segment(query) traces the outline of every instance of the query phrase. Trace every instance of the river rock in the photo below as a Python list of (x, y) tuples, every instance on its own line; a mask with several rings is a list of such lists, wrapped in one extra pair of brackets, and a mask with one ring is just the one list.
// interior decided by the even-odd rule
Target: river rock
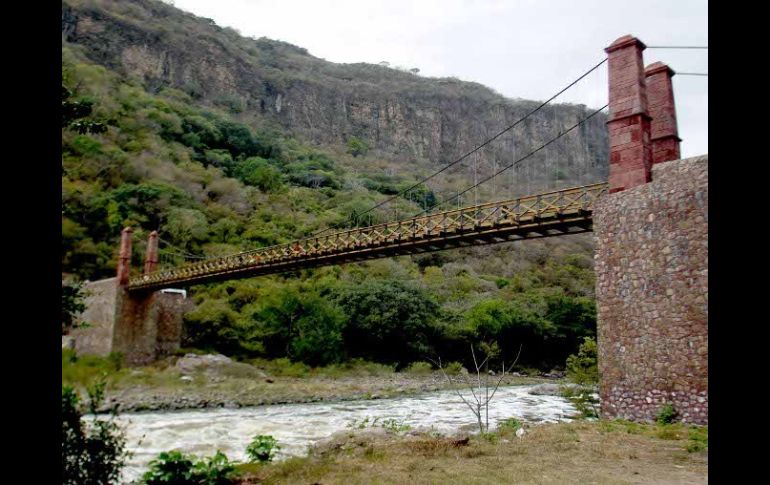
[(203, 368), (207, 368), (216, 365), (228, 364), (232, 363), (232, 359), (220, 354), (209, 354), (203, 355), (191, 354), (187, 354), (176, 362), (176, 367), (183, 372), (189, 372)]
[(560, 396), (560, 386), (557, 384), (545, 383), (533, 387), (528, 393), (532, 395), (539, 395)]

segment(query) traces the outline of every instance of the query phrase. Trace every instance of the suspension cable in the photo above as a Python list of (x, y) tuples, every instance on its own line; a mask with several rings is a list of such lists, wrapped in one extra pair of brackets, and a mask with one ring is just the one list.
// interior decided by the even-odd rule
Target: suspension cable
[(709, 46), (646, 46), (646, 48), (651, 49), (700, 49), (707, 50)]
[[(439, 207), (445, 203), (463, 195), (477, 186), (482, 184), (529, 158), (533, 155), (564, 136), (609, 106), (609, 104), (605, 104), (604, 106), (596, 110), (566, 130), (542, 145), (536, 149), (490, 176), (457, 194), (449, 198), (442, 201), (434, 207)], [(427, 212), (429, 210), (423, 210), (423, 211), (414, 215), (411, 218), (417, 217)]]
[[(531, 116), (539, 111), (549, 103), (569, 89), (606, 62), (608, 62), (606, 56), (604, 59), (584, 73), (565, 87), (518, 120), (460, 157), (444, 167), (391, 197), (375, 205), (358, 215), (362, 215), (372, 211), (391, 201), (395, 200), (411, 190), (421, 185), (465, 159), (520, 124)], [(313, 237), (318, 235), (331, 229), (327, 228), (310, 235), (309, 237)]]
[(171, 248), (176, 249), (177, 253), (164, 248), (163, 251), (180, 256), (187, 258), (196, 259), (206, 259), (206, 256), (192, 254), (183, 249), (178, 247), (167, 241), (162, 238), (158, 237), (158, 240)]

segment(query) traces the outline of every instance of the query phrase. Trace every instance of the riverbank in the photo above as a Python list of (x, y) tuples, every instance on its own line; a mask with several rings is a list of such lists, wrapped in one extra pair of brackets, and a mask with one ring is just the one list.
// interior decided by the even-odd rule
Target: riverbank
[[(394, 372), (391, 367), (363, 362), (317, 369), (311, 369), (284, 361), (256, 361), (252, 363), (235, 362), (222, 356), (185, 356), (171, 357), (150, 366), (125, 369), (112, 359), (89, 356), (80, 357), (63, 353), (62, 364), (62, 382), (83, 388), (103, 376), (107, 382), (105, 401), (100, 410), (106, 411), (117, 406), (121, 412), (132, 412), (216, 408), (234, 408), (274, 404), (305, 403), (389, 398), (426, 393), (461, 386), (450, 384), (441, 372), (422, 369), (410, 372)], [(556, 379), (535, 376), (506, 375), (500, 385), (521, 385), (560, 381)], [(458, 374), (451, 377), (458, 383), (465, 380)], [(491, 381), (496, 382), (497, 377), (489, 376)]]
[(314, 449), (308, 456), (265, 465), (240, 465), (240, 484), (322, 483), (327, 484), (372, 483), (535, 483), (539, 484), (564, 483), (620, 483), (699, 484), (708, 482), (707, 428), (681, 425), (646, 425), (624, 422), (594, 422), (579, 421), (571, 423), (545, 424), (529, 427), (519, 438), (514, 428), (505, 428), (486, 437), (472, 436), (466, 439), (428, 435), (405, 436), (383, 430), (341, 433)]

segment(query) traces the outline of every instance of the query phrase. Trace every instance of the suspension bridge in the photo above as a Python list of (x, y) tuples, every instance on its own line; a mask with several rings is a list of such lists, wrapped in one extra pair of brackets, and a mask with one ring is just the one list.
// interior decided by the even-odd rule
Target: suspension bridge
[[(672, 85), (673, 69), (659, 62), (644, 67), (642, 52), (647, 47), (635, 37), (623, 36), (606, 48), (607, 57), (546, 101), (454, 161), (357, 215), (348, 229), (327, 228), (293, 242), (243, 251), (225, 256), (196, 255), (162, 240), (154, 230), (146, 241), (142, 271), (131, 271), (132, 256), (141, 243), (132, 248), (132, 229), (123, 229), (116, 278), (91, 283), (94, 294), (88, 302), (90, 329), (75, 330), (88, 335), (76, 342), (77, 352), (96, 353), (122, 352), (129, 364), (146, 364), (179, 348), (182, 329), (182, 316), (192, 302), (176, 294), (159, 290), (377, 258), (594, 231), (597, 317), (602, 416), (639, 420), (652, 420), (664, 403), (672, 403), (685, 421), (708, 424), (707, 240), (708, 210), (707, 156), (681, 160)], [(528, 179), (520, 195), (499, 198), (493, 189), (492, 200), (479, 201), (479, 190), (486, 182), (499, 187), (499, 175), (517, 173), (526, 161), (530, 169), (555, 157), (547, 151), (565, 137), (581, 135), (577, 129), (608, 106), (607, 125), (609, 142), (608, 177), (596, 181), (574, 176), (569, 185), (532, 188)], [(528, 121), (554, 99), (606, 63), (609, 86), (609, 102), (568, 127), (550, 124), (555, 132), (536, 147), (530, 146), (507, 165), (494, 158), (486, 175), (478, 170), (478, 152)], [(455, 168), (468, 169), (469, 185), (435, 204), (418, 204), (425, 209), (409, 217), (395, 216), (389, 222), (369, 223), (369, 219), (376, 210), (380, 222), (392, 204), (413, 200), (427, 182)], [(707, 49), (702, 46), (654, 46), (658, 48)], [(175, 256), (174, 264), (161, 265), (158, 258)], [(682, 73), (701, 80), (707, 73)], [(583, 156), (584, 166), (600, 161)], [(554, 172), (569, 168), (556, 162)], [(536, 122), (547, 125), (550, 121), (541, 116)]]
[[(594, 204), (601, 195), (648, 181), (650, 165), (679, 158), (679, 150), (671, 80), (674, 73), (669, 67), (656, 62), (643, 72), (650, 89), (649, 113), (645, 113), (651, 134), (650, 154), (637, 153), (642, 146), (641, 133), (631, 133), (627, 124), (620, 126), (614, 138), (610, 136), (611, 166), (610, 180), (540, 191), (530, 195), (442, 210), (449, 203), (462, 201), (462, 195), (472, 191), (477, 202), (479, 186), (491, 181), (493, 185), (502, 173), (519, 167), (523, 162), (542, 162), (534, 156), (543, 151), (546, 162), (549, 148), (609, 106), (610, 129), (619, 119), (628, 120), (627, 112), (640, 111), (642, 106), (629, 105), (629, 89), (635, 88), (621, 73), (628, 68), (628, 61), (642, 61), (629, 56), (608, 71), (610, 78), (614, 75), (626, 86), (618, 85), (613, 100), (612, 79), (609, 102), (506, 166), (497, 171), (497, 159), (492, 174), (478, 181), (478, 152), (526, 122), (558, 97), (604, 65), (611, 58), (611, 54), (562, 89), (517, 120), (457, 159), (395, 195), (374, 205), (359, 215), (365, 215), (400, 198), (412, 200), (410, 191), (421, 188), (429, 181), (473, 156), (472, 185), (411, 218), (337, 231), (326, 229), (294, 242), (249, 250), (227, 256), (209, 257), (189, 254), (178, 248), (164, 250), (191, 261), (164, 267), (158, 264), (158, 234), (154, 231), (147, 242), (143, 274), (129, 277), (125, 270), (119, 274), (129, 292), (145, 292), (237, 278), (244, 278), (333, 264), (340, 264), (390, 256), (403, 255), (467, 246), (578, 233), (591, 231)], [(128, 268), (131, 252), (130, 232), (123, 233), (120, 267)], [(643, 163), (616, 163), (630, 154)], [(674, 48), (693, 49), (697, 46), (652, 46), (661, 49)], [(563, 172), (557, 159), (554, 173)], [(555, 128), (554, 119), (544, 123)], [(583, 161), (587, 162), (591, 154), (584, 154)], [(631, 44), (624, 42), (625, 53)]]

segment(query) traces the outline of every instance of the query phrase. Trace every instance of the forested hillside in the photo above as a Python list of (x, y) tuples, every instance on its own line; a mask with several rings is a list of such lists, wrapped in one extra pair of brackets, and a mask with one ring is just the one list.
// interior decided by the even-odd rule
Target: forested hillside
[[(114, 276), (119, 230), (132, 225), (136, 244), (134, 268), (141, 267), (142, 242), (153, 229), (160, 232), (166, 254), (217, 255), (289, 241), (316, 231), (412, 215), (470, 183), (468, 165), (431, 181), (363, 219), (355, 215), (397, 193), (524, 114), (537, 103), (506, 99), (477, 84), (422, 77), (381, 66), (333, 64), (311, 56), (304, 49), (267, 39), (253, 40), (157, 1), (66, 1), (62, 3), (62, 104), (67, 107), (62, 124), (62, 263), (64, 272), (89, 280)], [(583, 339), (595, 333), (591, 236), (570, 236), (557, 239), (506, 244), (391, 259), (197, 287), (192, 292), (198, 307), (186, 317), (186, 346), (214, 350), (238, 357), (286, 357), (315, 366), (355, 358), (405, 365), (428, 357), (467, 361), (469, 344), (498, 345), (507, 360), (523, 345), (522, 365), (546, 368), (562, 365)], [(554, 181), (582, 183), (603, 178), (606, 171), (606, 133), (600, 116), (534, 160), (529, 170), (479, 192), (481, 199), (533, 191)], [(475, 160), (481, 176), (538, 144), (586, 114), (585, 107), (562, 105), (550, 107)]]

